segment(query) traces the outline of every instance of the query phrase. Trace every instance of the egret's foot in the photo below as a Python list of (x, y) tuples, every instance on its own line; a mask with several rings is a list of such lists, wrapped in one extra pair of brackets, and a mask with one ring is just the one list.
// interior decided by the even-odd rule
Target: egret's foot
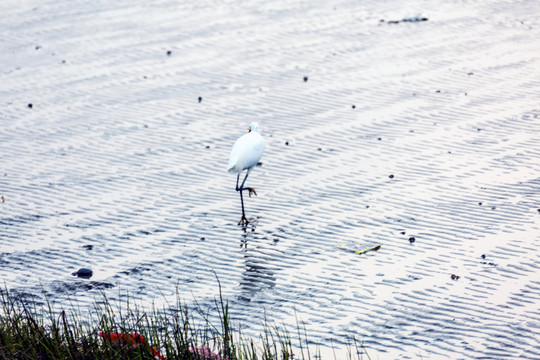
[(250, 222), (248, 219), (243, 216), (242, 217), (238, 223), (238, 225), (244, 224), (243, 225), (247, 226)]
[(249, 192), (249, 196), (250, 198), (253, 193), (256, 197), (257, 195), (257, 194), (254, 188), (248, 188)]

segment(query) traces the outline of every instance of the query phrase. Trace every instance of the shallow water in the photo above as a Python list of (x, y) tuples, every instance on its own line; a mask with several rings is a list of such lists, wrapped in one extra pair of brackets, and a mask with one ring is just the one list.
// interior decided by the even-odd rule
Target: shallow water
[[(540, 175), (540, 41), (539, 32), (540, 6), (537, 2), (365, 2), (214, 2), (181, 5), (167, 0), (151, 5), (131, 1), (105, 2), (52, 1), (36, 3), (5, 1), (0, 4), (0, 105), (0, 196), (0, 279), (15, 293), (38, 294), (43, 290), (54, 302), (67, 305), (67, 298), (88, 305), (101, 290), (114, 299), (128, 291), (144, 303), (175, 298), (176, 287), (187, 303), (211, 308), (218, 293), (215, 271), (235, 317), (249, 333), (257, 334), (264, 316), (295, 329), (297, 316), (306, 326), (310, 340), (343, 351), (352, 336), (363, 340), (371, 356), (406, 359), (536, 359), (540, 357)], [(236, 225), (241, 215), (234, 177), (226, 172), (229, 149), (251, 121), (259, 121), (268, 144), (261, 162), (247, 180), (260, 196), (246, 199), (247, 215), (255, 221), (246, 229)], [(339, 246), (355, 250), (382, 243), (380, 251), (357, 255)], [(387, 23), (421, 12), (429, 21)], [(82, 267), (94, 270), (91, 279), (74, 278), (71, 273)]]

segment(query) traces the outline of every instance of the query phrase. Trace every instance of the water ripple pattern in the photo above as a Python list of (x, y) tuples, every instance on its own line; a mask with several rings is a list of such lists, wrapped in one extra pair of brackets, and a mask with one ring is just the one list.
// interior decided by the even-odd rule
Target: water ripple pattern
[[(147, 304), (174, 299), (177, 288), (184, 301), (211, 309), (218, 294), (215, 270), (234, 316), (249, 334), (258, 334), (264, 316), (295, 329), (297, 319), (306, 326), (308, 337), (326, 353), (344, 351), (352, 337), (362, 340), (372, 355), (387, 359), (540, 359), (540, 4), (536, 1), (385, 2), (375, 1), (200, 1), (4, 1), (0, 5), (0, 196), (0, 279), (12, 292), (24, 295), (46, 293), (55, 304), (91, 304), (101, 291), (114, 299), (129, 294)], [(226, 172), (229, 150), (252, 121), (258, 121), (268, 143), (261, 164), (254, 169), (247, 182), (260, 196), (246, 199), (247, 216), (255, 220), (247, 229), (236, 225), (241, 213), (234, 177)], [(94, 270), (91, 279), (76, 278), (70, 274), (83, 266)], [(341, 248), (356, 250), (380, 244), (380, 250), (358, 255)], [(418, 13), (428, 21), (402, 21)]]

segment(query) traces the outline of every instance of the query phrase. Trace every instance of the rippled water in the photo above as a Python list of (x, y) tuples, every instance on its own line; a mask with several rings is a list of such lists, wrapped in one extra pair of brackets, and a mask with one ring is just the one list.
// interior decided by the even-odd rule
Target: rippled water
[[(389, 2), (320, 1), (224, 2), (65, 1), (17, 2), (9, 0), (0, 3), (0, 123), (0, 193), (6, 202), (0, 203), (0, 279), (15, 293), (37, 294), (44, 290), (56, 303), (67, 304), (67, 298), (89, 305), (100, 289), (113, 299), (127, 291), (149, 305), (152, 298), (173, 299), (176, 287), (188, 304), (195, 300), (210, 309), (219, 291), (213, 271), (218, 275), (234, 316), (249, 332), (258, 333), (263, 315), (294, 330), (297, 316), (306, 326), (310, 340), (343, 351), (351, 335), (363, 340), (371, 355), (383, 359), (540, 359), (540, 105), (540, 6), (537, 1)], [(226, 172), (229, 149), (251, 121), (259, 121), (268, 144), (261, 162), (247, 181), (260, 196), (246, 199), (247, 216), (255, 221), (246, 229), (236, 225), (241, 213), (234, 177)], [(83, 266), (95, 273), (88, 281), (70, 275)], [(382, 243), (381, 250), (358, 255), (339, 247), (356, 250)], [(389, 23), (420, 12), (429, 21)]]

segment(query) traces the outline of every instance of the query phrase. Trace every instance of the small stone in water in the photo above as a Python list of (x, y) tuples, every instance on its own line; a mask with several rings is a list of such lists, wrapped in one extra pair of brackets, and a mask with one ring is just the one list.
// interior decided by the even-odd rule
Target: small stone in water
[(485, 259), (487, 257), (485, 256), (487, 255), (483, 254), (481, 255), (482, 259)]
[(27, 106), (28, 108), (32, 108), (33, 106), (32, 102), (31, 104), (30, 102)]
[(388, 178), (393, 179), (394, 177), (394, 175), (392, 174), (388, 176), (390, 177)]
[(171, 50), (167, 51), (167, 55), (169, 56), (173, 53), (170, 51)]
[(92, 277), (93, 273), (94, 272), (90, 269), (86, 268), (81, 268), (77, 271), (72, 273), (73, 276), (75, 276), (88, 279), (88, 278)]
[(287, 142), (286, 140), (285, 145), (287, 145), (288, 147), (289, 143), (288, 140)]
[(308, 81), (308, 77), (306, 76), (305, 75), (303, 79), (305, 83), (306, 82)]
[(460, 276), (453, 274), (451, 276), (452, 281), (453, 280), (457, 280), (461, 277)]
[(410, 236), (409, 241), (411, 244), (415, 242), (415, 237), (411, 237)]

